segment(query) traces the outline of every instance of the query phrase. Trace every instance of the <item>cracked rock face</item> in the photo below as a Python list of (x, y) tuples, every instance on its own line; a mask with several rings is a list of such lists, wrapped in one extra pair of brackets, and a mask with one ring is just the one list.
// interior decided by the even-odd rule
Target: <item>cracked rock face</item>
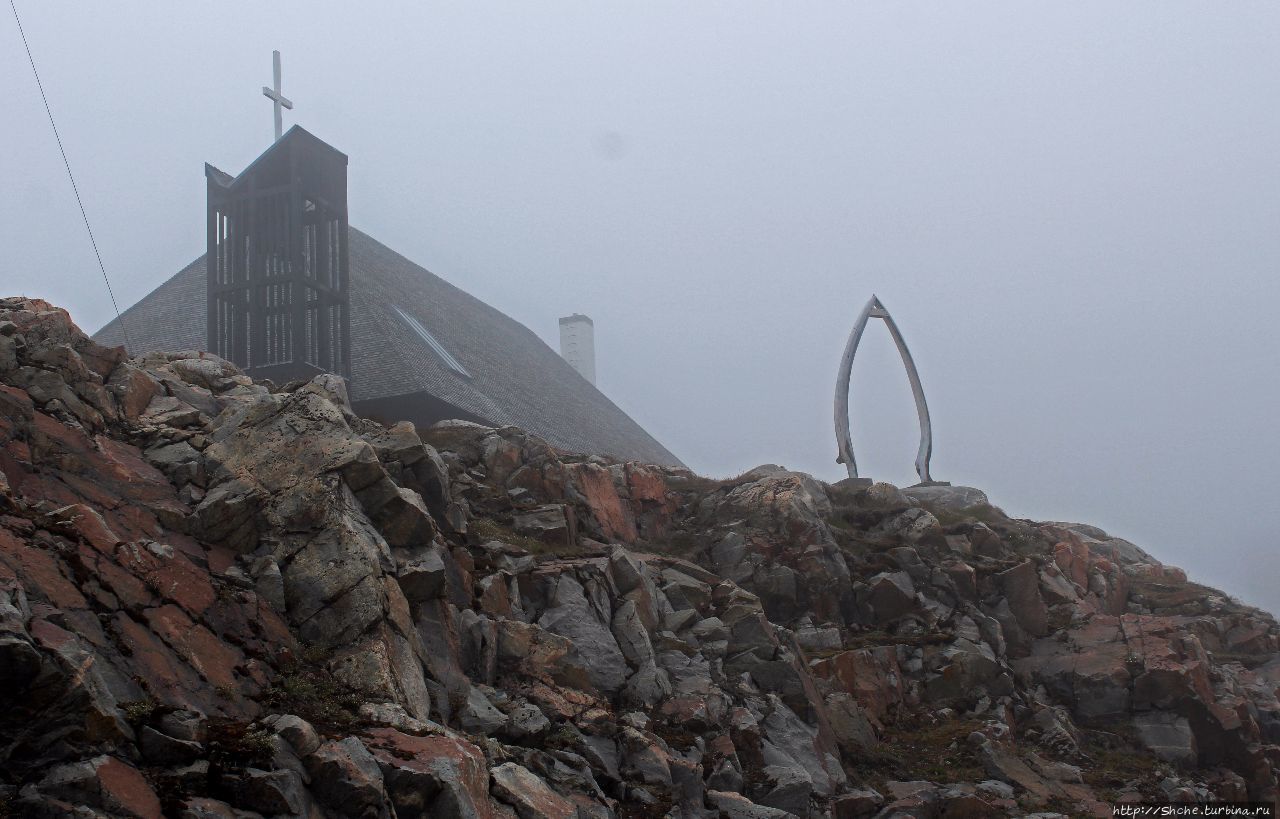
[(1195, 583), (1134, 545), (1082, 524), (1013, 521), (972, 488), (829, 485), (774, 465), (723, 482), (677, 470), (559, 452), (526, 431), (447, 421), (426, 430), (354, 417), (343, 381), (327, 375), (282, 389), (255, 383), (225, 361), (193, 351), (132, 358), (88, 340), (59, 308), (34, 299), (0, 299), (0, 697), (0, 815), (142, 817), (483, 817), (502, 818), (1001, 816), (1064, 809), (1099, 814), (1115, 799), (1276, 799), (1280, 751), (1280, 633), (1272, 617)]

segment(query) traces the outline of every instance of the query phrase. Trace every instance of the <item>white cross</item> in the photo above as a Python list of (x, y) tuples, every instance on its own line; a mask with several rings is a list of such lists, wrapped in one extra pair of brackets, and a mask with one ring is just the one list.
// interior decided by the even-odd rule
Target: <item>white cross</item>
[(273, 52), (274, 89), (266, 87), (262, 87), (262, 93), (274, 102), (274, 113), (275, 139), (279, 140), (282, 135), (282, 107), (292, 110), (293, 103), (281, 94), (281, 58), (279, 50)]

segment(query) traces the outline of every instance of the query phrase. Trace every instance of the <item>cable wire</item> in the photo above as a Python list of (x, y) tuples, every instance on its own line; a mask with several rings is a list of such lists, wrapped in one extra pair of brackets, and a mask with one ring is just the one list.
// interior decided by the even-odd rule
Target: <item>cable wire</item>
[(16, 7), (15, 0), (10, 0), (11, 7), (47, 114), (78, 205), (96, 258), (109, 294), (112, 305), (120, 325), (125, 340), (126, 348), (132, 347), (132, 343), (107, 273), (79, 191), (44, 89)]

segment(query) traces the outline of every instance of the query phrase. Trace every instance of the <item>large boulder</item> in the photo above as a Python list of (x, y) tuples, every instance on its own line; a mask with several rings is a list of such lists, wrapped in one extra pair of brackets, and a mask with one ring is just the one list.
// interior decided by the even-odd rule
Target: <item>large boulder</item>
[(896, 572), (883, 572), (871, 578), (868, 582), (864, 598), (866, 603), (870, 607), (874, 620), (878, 623), (889, 623), (911, 612), (916, 607), (915, 588), (909, 573), (902, 571)]
[(160, 819), (162, 813), (159, 799), (142, 774), (136, 768), (121, 760), (105, 754), (85, 761), (58, 766), (48, 771), (39, 782), (39, 790), (43, 794), (102, 809), (111, 815), (127, 817), (131, 819)]
[(520, 819), (575, 819), (578, 815), (577, 807), (567, 799), (553, 792), (542, 779), (527, 769), (515, 763), (505, 763), (494, 768), (491, 772), (494, 795), (514, 808)]
[(390, 803), (385, 792), (383, 775), (377, 760), (357, 737), (348, 737), (339, 741), (327, 741), (304, 759), (312, 783), (311, 790), (320, 804), (332, 811), (340, 811), (343, 815), (365, 819), (387, 819), (391, 816)]
[(443, 819), (488, 819), (494, 815), (489, 800), (489, 771), (483, 754), (478, 748), (462, 739), (445, 736), (414, 736), (389, 728), (373, 728), (365, 734), (364, 741), (381, 770), (387, 792), (398, 816), (437, 816)]
[(611, 695), (621, 691), (629, 674), (626, 659), (610, 628), (602, 619), (602, 613), (588, 601), (583, 586), (569, 574), (562, 574), (556, 579), (551, 605), (538, 620), (539, 626), (570, 641), (573, 652), (590, 677), (592, 684), (602, 692)]

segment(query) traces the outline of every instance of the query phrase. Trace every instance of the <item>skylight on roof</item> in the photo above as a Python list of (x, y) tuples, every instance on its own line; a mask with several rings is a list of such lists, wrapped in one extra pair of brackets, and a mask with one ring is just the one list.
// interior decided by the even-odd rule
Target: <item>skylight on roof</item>
[(398, 307), (393, 307), (397, 313), (427, 344), (437, 355), (445, 365), (455, 372), (470, 379), (471, 375), (464, 367), (418, 320)]

